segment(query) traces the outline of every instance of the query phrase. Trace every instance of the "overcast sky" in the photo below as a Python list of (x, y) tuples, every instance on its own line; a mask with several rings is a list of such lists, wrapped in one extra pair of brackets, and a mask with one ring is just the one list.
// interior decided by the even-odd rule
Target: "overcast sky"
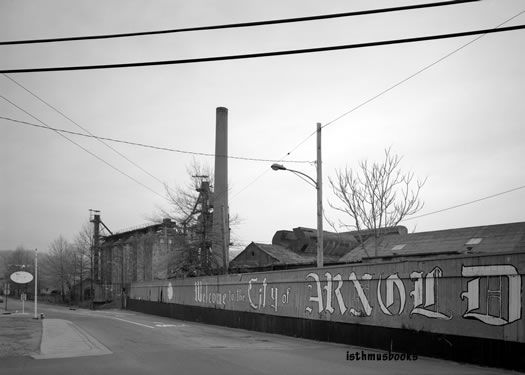
[[(215, 107), (229, 108), (229, 155), (279, 160), (314, 131), (317, 122), (325, 124), (475, 38), (463, 38), (312, 54), (196, 64), (87, 71), (11, 74), (14, 79), (96, 135), (197, 152), (214, 153)], [(339, 218), (326, 204), (333, 198), (327, 181), (337, 168), (355, 167), (361, 159), (378, 160), (386, 147), (403, 157), (402, 168), (428, 180), (423, 190), (424, 214), (525, 185), (524, 152), (525, 30), (488, 35), (323, 129), (324, 192), (327, 217)], [(73, 140), (157, 193), (150, 191), (53, 132), (0, 119), (0, 208), (0, 249), (14, 249), (17, 245), (44, 250), (60, 234), (71, 241), (89, 217), (89, 208), (100, 209), (104, 223), (113, 231), (144, 224), (158, 206), (164, 205), (162, 180), (173, 186), (187, 184), (186, 168), (194, 156), (117, 144), (111, 145), (157, 178), (156, 180), (95, 140), (72, 136)], [(15, 68), (133, 62), (249, 53), (356, 43), (496, 27), (525, 9), (521, 0), (487, 0), (475, 3), (403, 12), (282, 25), (129, 38), (34, 45), (0, 46), (0, 69)], [(102, 3), (55, 1), (3, 1), (0, 6), (0, 40), (30, 39), (154, 30), (343, 12), (402, 5), (397, 1), (218, 1), (106, 1)], [(244, 222), (234, 229), (233, 237), (238, 245), (256, 241), (270, 243), (275, 231), (299, 226), (316, 227), (316, 190), (291, 174), (269, 170), (271, 163), (230, 159), (230, 211), (240, 216)], [(412, 230), (421, 231), (525, 221), (525, 188), (488, 200), (402, 223)], [(0, 94), (49, 125), (79, 132), (78, 128), (0, 74)], [(311, 137), (282, 162), (315, 177), (315, 165), (287, 164), (285, 160), (315, 160), (315, 137)], [(0, 116), (31, 122), (37, 121), (0, 98)], [(505, 25), (525, 24), (525, 14)], [(196, 157), (197, 161), (214, 165), (211, 157)]]

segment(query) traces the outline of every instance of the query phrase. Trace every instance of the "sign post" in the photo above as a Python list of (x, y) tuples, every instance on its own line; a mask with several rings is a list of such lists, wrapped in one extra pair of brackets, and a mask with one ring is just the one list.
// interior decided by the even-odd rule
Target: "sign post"
[(7, 303), (8, 295), (10, 294), (9, 283), (10, 282), (6, 282), (4, 285), (4, 289), (5, 305), (5, 312), (7, 312)]
[[(14, 282), (20, 284), (26, 284), (32, 281), (34, 276), (30, 273), (25, 271), (16, 271), (10, 275), (10, 279)], [(26, 298), (26, 294), (22, 293), (21, 297), (22, 305), (22, 313), (25, 313), (24, 306)], [(36, 279), (35, 281), (35, 286), (36, 284)], [(7, 307), (6, 305), (6, 309), (7, 311)], [(36, 299), (35, 302), (36, 304)]]
[(38, 292), (37, 294), (38, 289), (37, 284), (38, 268), (37, 253), (37, 249), (35, 249), (35, 270), (34, 295), (34, 315), (33, 319), (38, 319), (37, 310), (37, 306)]
[(21, 294), (22, 310), (22, 314), (25, 314), (25, 310), (24, 305), (27, 298), (27, 295), (24, 293)]

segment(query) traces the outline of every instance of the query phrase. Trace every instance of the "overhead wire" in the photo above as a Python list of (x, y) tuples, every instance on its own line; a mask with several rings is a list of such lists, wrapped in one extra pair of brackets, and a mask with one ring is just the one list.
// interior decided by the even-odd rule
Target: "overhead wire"
[[(500, 196), (519, 190), (524, 189), (525, 185), (523, 185), (518, 187), (497, 193), (477, 199), (452, 206), (434, 211), (419, 215), (406, 218), (403, 219), (402, 222), (408, 221), (428, 216), (440, 213), (454, 209), (462, 207)], [(246, 245), (249, 243), (243, 242), (237, 245)], [(259, 242), (264, 243), (264, 241), (251, 241), (254, 242)], [(327, 220), (326, 215), (324, 220)]]
[[(2, 75), (7, 78), (34, 97), (41, 102), (68, 120), (88, 134), (79, 133), (62, 129), (53, 128), (46, 125), (44, 126), (1, 116), (0, 117), (2, 119), (18, 123), (46, 129), (54, 131), (92, 138), (97, 140), (139, 169), (162, 184), (164, 188), (170, 190), (173, 194), (173, 190), (164, 182), (113, 147), (104, 141), (116, 142), (131, 145), (181, 153), (203, 156), (217, 156), (214, 154), (207, 154), (164, 148), (132, 142), (102, 137), (98, 137), (65, 114), (57, 108), (46, 101), (37, 95), (10, 76), (6, 74)], [(274, 162), (277, 160), (251, 158), (243, 157), (230, 156), (227, 158), (254, 161)], [(289, 161), (292, 163), (301, 163), (301, 161)], [(306, 163), (307, 161), (302, 161)]]
[[(420, 69), (416, 72), (398, 82), (370, 98), (366, 100), (349, 110), (338, 116), (321, 127), (322, 129), (330, 125), (344, 117), (387, 93), (411, 79), (415, 77), (446, 59), (456, 53), (487, 35), (488, 34), (482, 34), (450, 52), (433, 62)], [(315, 130), (298, 143), (298, 144), (284, 155), (279, 161), (280, 162), (290, 155), (318, 132)], [(245, 186), (232, 197), (232, 199), (247, 189), (251, 186), (267, 173), (270, 171), (266, 169), (253, 180)], [(499, 28), (523, 14), (525, 10), (523, 10), (499, 24), (494, 28)]]
[[(166, 197), (160, 194), (135, 178), (124, 172), (102, 158), (68, 137), (60, 132), (58, 131), (54, 131), (59, 135), (91, 155), (110, 167), (114, 170), (125, 176), (148, 190), (158, 196), (168, 201), (169, 201)], [(16, 104), (4, 96), (0, 94), (0, 98), (1, 98), (29, 116), (43, 125), (49, 127), (48, 125), (38, 118)]]
[[(146, 174), (154, 179), (160, 183), (165, 187), (169, 189), (169, 186), (164, 182), (141, 166), (100, 138), (98, 138), (86, 128), (82, 126), (65, 114), (60, 110), (46, 101), (13, 78), (6, 74), (2, 75), (11, 81), (31, 95), (49, 108), (56, 112), (79, 128), (104, 145)], [(49, 129), (52, 130), (57, 130), (53, 129)]]
[[(482, 34), (448, 53), (410, 75), (406, 77), (359, 104), (324, 124), (321, 128), (325, 128), (369, 103), (375, 100), (399, 86), (422, 73), (446, 59), (456, 53), (487, 35), (488, 34)], [(307, 136), (286, 154), (290, 155), (310, 138), (316, 134), (316, 130)], [(517, 14), (506, 20), (495, 27), (498, 28), (525, 13), (525, 9)]]
[(320, 47), (301, 49), (266, 52), (235, 55), (229, 55), (206, 57), (171, 60), (108, 64), (71, 66), (61, 66), (37, 68), (1, 69), (0, 73), (28, 73), (43, 72), (66, 71), (91, 70), (155, 66), (186, 64), (209, 62), (238, 60), (289, 55), (293, 55), (343, 50), (392, 45), (447, 39), (483, 34), (497, 33), (521, 30), (525, 29), (525, 25), (516, 25), (504, 28), (475, 30), (469, 31), (444, 34), (439, 34), (417, 37), (370, 42), (342, 45)]
[[(246, 190), (255, 183), (262, 177), (266, 174), (272, 169), (270, 167), (265, 169), (265, 170), (249, 183), (246, 185), (233, 195), (231, 199), (235, 198), (237, 196)], [(282, 162), (289, 154), (290, 153), (287, 153), (280, 159), (275, 162), (279, 163)], [(311, 161), (313, 162), (309, 162), (309, 164), (315, 164), (315, 161)]]
[[(447, 58), (463, 49), (487, 35), (488, 34), (481, 34), (475, 38), (446, 54), (437, 60), (431, 63), (420, 69), (414, 73), (391, 86), (365, 101), (340, 115), (328, 122), (323, 125), (322, 128), (328, 127), (330, 125), (363, 106), (376, 99), (400, 85), (404, 83), (425, 71), (436, 65)], [(516, 18), (525, 12), (525, 9), (517, 14), (506, 20), (495, 27), (497, 29), (507, 23)]]
[(443, 212), (475, 203), (486, 200), (506, 194), (525, 188), (525, 185), (514, 188), (487, 196), (474, 200), (466, 202), (452, 206), (442, 209), (419, 215), (409, 217), (402, 220), (407, 221), (416, 219), (432, 215)]
[[(47, 130), (79, 136), (101, 140), (118, 143), (147, 148), (158, 150), (185, 154), (198, 156), (217, 157), (225, 157), (238, 160), (262, 162), (278, 162), (282, 160), (269, 159), (245, 157), (230, 155), (227, 156), (218, 154), (190, 151), (183, 150), (159, 146), (156, 146), (142, 143), (112, 138), (98, 136), (93, 134), (88, 134), (62, 129), (49, 126), (40, 125), (4, 116), (0, 116), (1, 119), (16, 123), (33, 127), (42, 128)], [(289, 163), (312, 163), (312, 161), (302, 160), (290, 160)]]
[[(97, 69), (152, 65), (176, 64), (224, 60), (285, 55), (303, 53), (321, 52), (325, 51), (342, 49), (359, 48), (382, 45), (415, 42), (466, 36), (473, 35), (481, 35), (429, 65), (364, 102), (323, 125), (323, 128), (332, 124), (341, 118), (370, 102), (403, 83), (414, 77), (486, 35), (490, 33), (518, 30), (525, 28), (525, 24), (511, 27), (490, 29), (458, 33), (437, 35), (422, 37), (365, 43), (340, 46), (325, 47), (297, 50), (281, 51), (264, 53), (203, 58), (197, 59), (175, 60), (167, 61), (124, 64), (117, 64), (74, 67), (65, 67), (7, 70), (0, 70), (0, 73), (15, 73), (45, 71)], [(415, 217), (409, 219), (413, 219), (452, 209), (511, 192), (525, 187), (523, 186), (469, 202)], [(309, 138), (317, 132), (313, 132), (293, 149), (285, 155), (281, 161), (297, 148), (301, 146)], [(57, 133), (61, 135), (94, 156), (98, 158), (115, 169), (115, 168), (105, 161), (84, 148), (57, 131)], [(41, 121), (5, 98), (6, 97), (0, 96), (43, 124), (48, 126)], [(522, 12), (501, 24), (501, 26), (524, 12)], [(237, 195), (248, 187), (251, 183), (236, 194)], [(138, 182), (130, 176), (119, 170), (120, 172)], [(263, 161), (274, 161), (272, 160), (260, 160)], [(261, 175), (252, 182), (263, 176)], [(146, 186), (139, 182), (141, 185)]]
[(227, 29), (250, 27), (300, 22), (321, 20), (383, 13), (401, 11), (420, 9), (453, 5), (457, 5), (467, 3), (478, 2), (482, 0), (456, 0), (452, 1), (447, 1), (386, 8), (374, 9), (340, 13), (300, 17), (238, 23), (203, 26), (161, 30), (125, 33), (96, 35), (67, 37), (36, 39), (17, 40), (7, 41), (0, 41), (0, 45), (32, 44), (41, 43), (48, 43), (72, 41), (93, 40), (155, 35), (188, 32)]

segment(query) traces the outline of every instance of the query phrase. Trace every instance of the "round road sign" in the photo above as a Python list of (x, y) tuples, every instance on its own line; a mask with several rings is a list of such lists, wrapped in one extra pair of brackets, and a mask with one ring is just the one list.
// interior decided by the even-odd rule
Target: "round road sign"
[(10, 277), (11, 280), (16, 283), (23, 284), (31, 282), (33, 280), (33, 276), (31, 273), (24, 271), (18, 271), (11, 274)]

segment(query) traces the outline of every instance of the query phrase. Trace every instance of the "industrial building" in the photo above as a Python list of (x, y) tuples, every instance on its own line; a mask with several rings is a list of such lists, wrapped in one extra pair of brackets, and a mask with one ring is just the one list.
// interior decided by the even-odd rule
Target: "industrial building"
[(234, 327), (369, 347), (395, 352), (408, 353), (524, 370), (525, 332), (523, 278), (525, 274), (525, 222), (409, 233), (399, 228), (380, 238), (373, 236), (366, 238), (347, 233), (341, 242), (333, 241), (327, 259), (332, 263), (316, 268), (313, 252), (316, 233), (304, 228), (277, 232), (271, 244), (252, 243), (230, 263), (241, 272), (215, 276), (138, 282), (132, 283), (128, 301), (128, 309), (176, 318)]
[[(234, 327), (377, 348), (383, 350), (424, 355), (525, 370), (525, 332), (523, 278), (525, 274), (525, 222), (411, 233), (403, 226), (337, 233), (302, 227), (277, 231), (269, 244), (252, 242), (230, 262), (228, 247), (230, 242), (227, 173), (227, 109), (217, 107), (215, 175), (215, 186), (202, 185), (196, 206), (200, 213), (198, 222), (190, 227), (167, 219), (160, 223), (106, 236), (97, 244), (95, 279), (100, 287), (96, 294), (100, 301), (121, 300), (122, 306), (132, 310), (183, 319)], [(324, 262), (318, 262), (318, 234), (322, 236)]]

